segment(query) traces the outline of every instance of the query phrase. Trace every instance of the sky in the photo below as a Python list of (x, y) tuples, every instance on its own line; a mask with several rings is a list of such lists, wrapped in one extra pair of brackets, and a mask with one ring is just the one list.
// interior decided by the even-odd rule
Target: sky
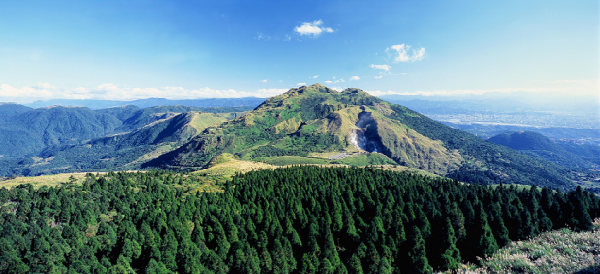
[(154, 97), (173, 99), (229, 97), (270, 97), (299, 86), (319, 83), (340, 91), (350, 87), (359, 88), (377, 96), (390, 94), (474, 98), (488, 94), (499, 94), (515, 98), (522, 95), (559, 102), (565, 100), (598, 101), (600, 96), (600, 9), (598, 1), (252, 1), (0, 1), (0, 101), (24, 103), (52, 99), (91, 99), (130, 100)]

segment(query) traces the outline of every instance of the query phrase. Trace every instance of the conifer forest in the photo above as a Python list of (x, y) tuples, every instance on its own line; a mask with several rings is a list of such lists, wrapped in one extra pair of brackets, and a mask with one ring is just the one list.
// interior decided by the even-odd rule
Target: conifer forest
[(109, 173), (105, 175), (87, 174), (84, 184), (34, 189), (30, 184), (0, 191), (0, 273), (431, 273), (437, 270), (456, 269), (462, 261), (477, 263), (477, 258), (492, 254), (512, 241), (530, 238), (546, 231), (566, 227), (580, 231), (591, 230), (593, 218), (600, 217), (600, 201), (598, 197), (580, 187), (567, 193), (547, 188), (464, 184), (451, 179), (388, 171), (375, 168), (328, 168), (312, 166), (296, 166), (287, 168), (260, 170), (236, 175), (223, 186), (223, 192), (187, 192), (176, 186), (194, 178), (188, 174), (163, 171)]

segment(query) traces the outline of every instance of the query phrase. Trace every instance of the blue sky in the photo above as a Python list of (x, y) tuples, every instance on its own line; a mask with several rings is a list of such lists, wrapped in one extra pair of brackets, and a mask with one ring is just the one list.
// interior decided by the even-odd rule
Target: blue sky
[(272, 96), (302, 84), (320, 83), (338, 89), (357, 87), (376, 95), (392, 94), (462, 96), (471, 98), (490, 93), (504, 94), (508, 97), (526, 93), (542, 97), (598, 98), (600, 65), (599, 1), (247, 1), (0, 1), (0, 101), (28, 102), (56, 98), (126, 100), (161, 96), (170, 99), (213, 97)]

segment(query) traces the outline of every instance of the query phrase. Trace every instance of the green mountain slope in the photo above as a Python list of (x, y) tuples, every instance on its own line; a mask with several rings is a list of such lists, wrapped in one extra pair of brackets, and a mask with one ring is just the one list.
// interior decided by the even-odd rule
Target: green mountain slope
[(560, 141), (558, 144), (567, 151), (572, 153), (580, 157), (584, 160), (595, 164), (600, 166), (600, 146), (596, 145), (586, 144), (579, 144), (572, 141)]
[(8, 168), (3, 171), (8, 174), (21, 174), (28, 175), (51, 174), (66, 172), (109, 170), (139, 169), (141, 164), (178, 147), (186, 142), (209, 126), (217, 125), (228, 119), (215, 114), (195, 112), (187, 112), (170, 116), (164, 119), (156, 121), (139, 129), (126, 133), (116, 134), (104, 137), (96, 138), (80, 144), (54, 147), (46, 149), (35, 157), (27, 158)]
[(13, 103), (1, 103), (0, 101), (0, 119), (4, 119), (9, 118), (16, 115), (32, 110), (32, 108), (17, 104)]
[(525, 131), (521, 131), (517, 132), (506, 132), (492, 137), (488, 140), (497, 144), (509, 147), (532, 156), (544, 159), (566, 167), (575, 168), (589, 168), (593, 167), (593, 164), (570, 152), (561, 146), (555, 143), (547, 137), (537, 132)]
[[(209, 128), (175, 151), (166, 154), (144, 166), (161, 166), (198, 168), (206, 166), (212, 159), (224, 153), (230, 153), (243, 160), (264, 161), (270, 163), (285, 156), (295, 156), (293, 164), (314, 163), (316, 159), (359, 152), (377, 153), (402, 165), (456, 178), (464, 181), (486, 183), (498, 182), (560, 186), (564, 187), (570, 184), (569, 180), (561, 174), (565, 169), (551, 163), (521, 154), (513, 150), (483, 140), (473, 135), (453, 129), (399, 105), (391, 104), (357, 89), (349, 89), (337, 92), (319, 84), (292, 89), (284, 94), (270, 98), (251, 112), (242, 117), (213, 128)], [(280, 160), (277, 164), (290, 164)], [(304, 158), (305, 162), (300, 161), (298, 157)]]
[(78, 143), (78, 141), (105, 135), (114, 132), (117, 127), (121, 125), (121, 121), (114, 117), (106, 114), (98, 114), (89, 109), (80, 107), (65, 107), (55, 106), (45, 108), (29, 110), (13, 116), (0, 124), (0, 134), (3, 138), (0, 139), (0, 155), (13, 156), (21, 156), (41, 150), (49, 146)]
[(56, 106), (34, 109), (15, 104), (1, 104), (0, 109), (0, 155), (10, 157), (20, 157), (41, 152), (43, 150), (57, 146), (81, 144), (87, 140), (108, 135), (132, 131), (152, 123), (166, 119), (185, 112), (202, 110), (201, 108), (182, 106), (163, 106), (141, 109), (132, 105), (100, 110), (93, 110), (83, 107), (70, 107)]

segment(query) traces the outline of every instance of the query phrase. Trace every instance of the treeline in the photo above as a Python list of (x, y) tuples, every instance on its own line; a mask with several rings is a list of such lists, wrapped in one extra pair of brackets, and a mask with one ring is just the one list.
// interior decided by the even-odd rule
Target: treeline
[(193, 178), (187, 175), (160, 171), (141, 173), (113, 173), (99, 177), (89, 174), (82, 186), (43, 187), (38, 190), (29, 185), (0, 190), (0, 272), (12, 273), (39, 272), (84, 273), (349, 273), (428, 273), (435, 269), (454, 269), (462, 261), (476, 262), (476, 256), (489, 255), (511, 240), (529, 238), (543, 231), (567, 226), (577, 230), (591, 229), (593, 218), (600, 217), (600, 202), (598, 197), (581, 189), (567, 193), (544, 188), (521, 189), (512, 185), (495, 187), (462, 184), (453, 180), (440, 178), (434, 179), (408, 173), (399, 173), (377, 169), (302, 167), (256, 171), (236, 176), (224, 186), (225, 192), (186, 194), (181, 188), (173, 187)]

